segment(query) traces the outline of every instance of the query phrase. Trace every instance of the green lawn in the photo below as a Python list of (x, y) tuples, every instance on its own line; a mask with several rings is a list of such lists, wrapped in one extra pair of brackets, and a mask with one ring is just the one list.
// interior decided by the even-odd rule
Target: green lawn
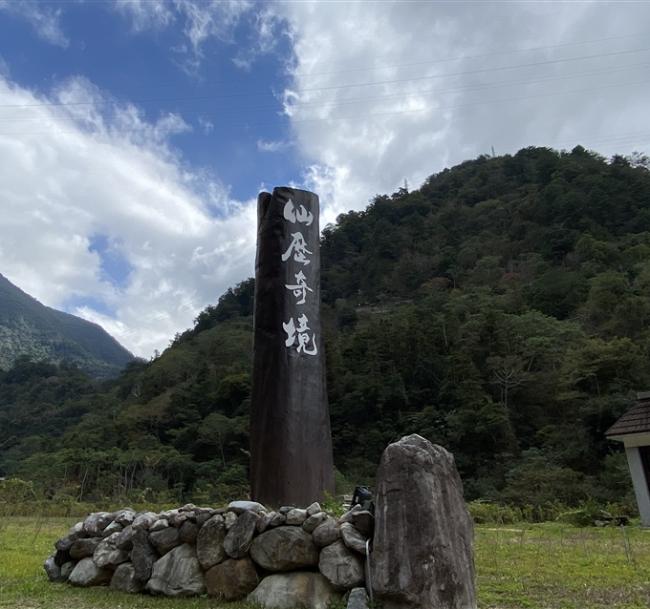
[[(476, 558), (478, 577), (479, 605), (481, 609), (646, 609), (650, 606), (650, 532), (636, 528), (620, 529), (583, 529), (547, 524), (500, 527), (478, 526), (476, 532)], [(118, 594), (104, 588), (78, 589), (62, 584), (50, 584), (46, 579), (41, 566), (56, 540), (78, 519), (52, 518), (5, 517), (0, 522), (0, 607), (18, 609), (170, 609), (174, 608), (195, 609), (214, 608), (245, 609), (245, 604), (220, 604), (207, 598), (175, 600)]]

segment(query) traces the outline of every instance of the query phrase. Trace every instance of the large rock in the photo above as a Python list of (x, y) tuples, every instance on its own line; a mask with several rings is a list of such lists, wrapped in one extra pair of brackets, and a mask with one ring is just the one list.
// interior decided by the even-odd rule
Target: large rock
[(122, 563), (127, 561), (129, 557), (128, 552), (118, 549), (115, 544), (120, 533), (114, 533), (114, 534), (101, 541), (96, 548), (93, 554), (93, 560), (99, 568), (113, 568)]
[(259, 513), (266, 512), (266, 508), (261, 504), (253, 501), (248, 501), (241, 500), (237, 501), (229, 502), (228, 509), (236, 513), (237, 514), (241, 514), (247, 511), (253, 511)]
[(312, 534), (315, 544), (319, 547), (324, 547), (329, 545), (340, 539), (341, 535), (339, 526), (335, 519), (329, 516), (325, 521), (314, 530)]
[(149, 533), (149, 537), (151, 542), (161, 555), (165, 554), (181, 543), (180, 538), (179, 530), (172, 527), (169, 527)]
[(132, 525), (127, 525), (118, 535), (115, 542), (116, 547), (123, 550), (130, 551), (133, 546), (133, 538), (135, 534)]
[(191, 520), (187, 520), (183, 522), (179, 529), (179, 536), (181, 543), (195, 544), (199, 529), (197, 524)]
[(70, 574), (68, 580), (72, 585), (84, 587), (95, 586), (104, 584), (108, 584), (112, 576), (112, 570), (108, 569), (100, 568), (95, 564), (92, 558), (88, 557), (79, 561)]
[(254, 565), (250, 558), (246, 557), (241, 559), (228, 559), (208, 570), (205, 576), (206, 584), (208, 595), (213, 596), (226, 601), (233, 601), (242, 599), (256, 588), (259, 582), (259, 578)]
[(49, 556), (43, 564), (43, 567), (46, 572), (48, 579), (52, 582), (56, 582), (65, 581), (62, 577), (61, 571), (61, 567), (56, 564), (55, 560), (54, 555)]
[(294, 609), (298, 607), (305, 607), (311, 609), (327, 609), (340, 598), (338, 594), (321, 574), (309, 572), (295, 572), (284, 574), (275, 574), (264, 578), (258, 586), (248, 597), (248, 601), (258, 605), (265, 609)]
[(229, 530), (224, 540), (224, 548), (227, 554), (232, 558), (243, 558), (248, 552), (252, 542), (259, 516), (254, 510), (245, 511), (238, 517), (236, 522)]
[(345, 522), (340, 525), (340, 530), (343, 541), (348, 548), (365, 556), (367, 552), (367, 538), (363, 535), (349, 522)]
[(462, 484), (452, 455), (444, 449), (417, 435), (410, 435), (387, 447), (383, 454), (377, 476), (374, 547), (371, 557), (372, 582), (376, 597), (385, 609), (476, 609), (476, 601), (474, 585), (473, 540), (473, 526), (463, 498)]
[(157, 514), (153, 512), (144, 512), (139, 514), (135, 517), (133, 521), (132, 526), (134, 530), (148, 530), (151, 525), (159, 519)]
[(113, 575), (110, 582), (110, 588), (123, 592), (134, 594), (141, 592), (144, 588), (144, 583), (137, 579), (134, 566), (130, 563), (123, 563), (118, 566)]
[(153, 567), (151, 578), (147, 584), (146, 589), (153, 594), (165, 595), (174, 597), (199, 595), (205, 592), (205, 584), (203, 574), (194, 547), (188, 544), (184, 544), (173, 549), (155, 563)]
[(365, 580), (364, 573), (364, 564), (357, 554), (348, 549), (342, 541), (338, 541), (322, 549), (320, 554), (319, 563), (319, 570), (334, 588), (340, 591), (344, 591), (359, 586), (363, 584)]
[(351, 590), (348, 598), (347, 605), (346, 609), (369, 609), (369, 601), (367, 593), (365, 588), (358, 587)]
[(133, 547), (131, 553), (131, 561), (134, 567), (135, 575), (136, 579), (141, 582), (146, 582), (151, 576), (153, 566), (159, 557), (155, 549), (150, 543), (147, 532), (143, 528), (135, 531), (132, 540)]
[(219, 515), (215, 515), (202, 526), (198, 533), (196, 543), (196, 548), (198, 559), (202, 568), (206, 570), (222, 561), (226, 558), (226, 553), (223, 545), (226, 534), (226, 530), (223, 517)]
[(266, 531), (254, 539), (250, 549), (251, 558), (260, 566), (269, 571), (289, 571), (318, 565), (319, 550), (314, 543), (311, 535), (307, 533), (301, 528), (293, 526), (282, 526), (277, 528)]
[(306, 519), (302, 525), (302, 527), (305, 531), (312, 534), (314, 530), (328, 519), (327, 513), (320, 512), (310, 516)]
[(83, 531), (87, 536), (92, 537), (100, 536), (102, 532), (113, 520), (113, 514), (106, 512), (91, 513), (84, 521), (83, 526)]
[(75, 560), (80, 560), (87, 557), (91, 557), (99, 544), (103, 539), (96, 537), (94, 538), (85, 538), (76, 540), (72, 545), (69, 551), (70, 557)]

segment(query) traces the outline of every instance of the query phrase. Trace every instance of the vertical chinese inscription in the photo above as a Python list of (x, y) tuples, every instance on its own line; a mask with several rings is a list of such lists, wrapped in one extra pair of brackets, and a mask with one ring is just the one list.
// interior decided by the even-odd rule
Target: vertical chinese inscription
[(320, 320), (320, 269), (318, 196), (307, 191), (281, 187), (270, 193), (261, 193), (258, 200), (258, 236), (256, 266), (253, 372), (251, 404), (251, 498), (271, 506), (290, 505), (306, 506), (334, 491), (332, 447), (325, 377), (325, 362)]
[[(291, 316), (287, 322), (282, 324), (283, 329), (286, 334), (285, 344), (286, 348), (295, 348), (297, 352), (312, 356), (317, 355), (318, 351), (316, 337), (309, 327), (309, 320), (306, 314), (302, 313), (296, 320)], [(307, 249), (307, 243), (301, 231), (291, 232), (291, 241), (287, 249), (281, 256), (282, 262), (286, 264), (293, 263), (305, 267), (309, 274), (308, 266), (311, 261), (309, 257), (314, 253)], [(291, 272), (296, 281), (292, 284), (285, 284), (285, 288), (291, 292), (297, 306), (305, 305), (308, 294), (314, 291), (309, 285), (308, 278), (302, 270), (294, 274)], [(313, 214), (302, 205), (297, 208), (292, 199), (289, 199), (283, 208), (283, 216), (285, 220), (293, 224), (304, 224), (309, 227), (313, 222)]]

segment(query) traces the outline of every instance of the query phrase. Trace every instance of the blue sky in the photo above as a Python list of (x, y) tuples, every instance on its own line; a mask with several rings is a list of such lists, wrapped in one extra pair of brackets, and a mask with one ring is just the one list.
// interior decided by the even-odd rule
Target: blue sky
[(406, 179), (413, 188), (435, 172), (483, 153), (510, 153), (532, 145), (569, 149), (580, 143), (606, 155), (647, 151), (650, 138), (647, 107), (650, 94), (650, 2), (431, 2), (371, 0), (344, 2), (221, 0), (0, 0), (0, 273), (43, 302), (100, 323), (134, 353), (147, 357), (166, 346), (175, 333), (189, 327), (197, 313), (231, 286), (253, 274), (255, 244), (255, 199), (260, 189), (287, 184), (313, 190), (321, 196), (321, 224), (332, 223), (341, 212), (364, 208), (375, 194), (394, 192)]

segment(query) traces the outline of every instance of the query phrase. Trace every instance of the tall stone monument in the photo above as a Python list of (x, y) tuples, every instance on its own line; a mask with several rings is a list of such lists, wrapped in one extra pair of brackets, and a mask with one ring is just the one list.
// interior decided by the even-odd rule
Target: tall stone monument
[(270, 506), (290, 505), (305, 506), (334, 490), (332, 447), (325, 375), (325, 358), (320, 320), (320, 277), (319, 200), (315, 193), (279, 186), (271, 194), (264, 192), (258, 196), (258, 234), (256, 264), (253, 379), (251, 413), (251, 493), (253, 499)]

